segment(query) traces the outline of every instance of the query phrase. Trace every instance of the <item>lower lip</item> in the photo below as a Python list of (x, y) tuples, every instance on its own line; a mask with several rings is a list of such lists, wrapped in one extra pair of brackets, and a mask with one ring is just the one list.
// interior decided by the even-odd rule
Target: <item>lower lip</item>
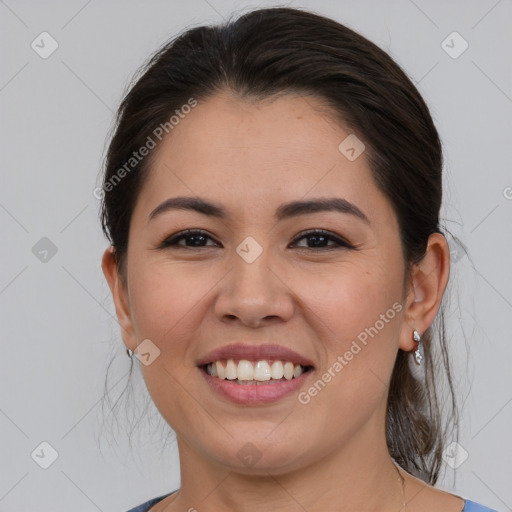
[(309, 370), (298, 377), (292, 379), (270, 384), (261, 384), (245, 385), (211, 376), (207, 372), (200, 368), (199, 369), (203, 377), (213, 390), (231, 401), (239, 404), (250, 405), (257, 405), (275, 402), (295, 392), (300, 388), (313, 372), (313, 370)]

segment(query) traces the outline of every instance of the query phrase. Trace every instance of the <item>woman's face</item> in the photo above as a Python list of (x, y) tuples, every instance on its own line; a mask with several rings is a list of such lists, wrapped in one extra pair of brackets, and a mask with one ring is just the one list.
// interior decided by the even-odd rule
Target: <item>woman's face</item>
[[(400, 340), (412, 331), (404, 321), (403, 293), (405, 271), (397, 220), (388, 200), (374, 183), (365, 152), (351, 138), (339, 147), (350, 134), (327, 116), (318, 98), (290, 95), (254, 103), (223, 93), (200, 103), (181, 119), (159, 146), (155, 161), (139, 195), (131, 220), (127, 258), (126, 318), (121, 316), (125, 344), (133, 349), (146, 339), (140, 366), (149, 391), (159, 411), (176, 432), (181, 446), (197, 457), (230, 470), (255, 473), (269, 471), (275, 474), (304, 467), (340, 450), (356, 449), (359, 457), (373, 450), (375, 442), (383, 438), (388, 387)], [(295, 379), (260, 385), (235, 383), (207, 375), (200, 363), (219, 359), (224, 368), (230, 353), (210, 357), (211, 351), (240, 343), (254, 351), (232, 353), (236, 372), (238, 360), (260, 361), (257, 372), (280, 371), (274, 361), (310, 362), (313, 368)], [(226, 213), (223, 218), (189, 209), (163, 208), (151, 215), (160, 204), (179, 196), (212, 202)], [(287, 203), (315, 201), (338, 198), (340, 209), (309, 211), (305, 208), (283, 208)], [(203, 233), (182, 238), (174, 245), (162, 245), (174, 234), (187, 230), (199, 230)], [(268, 344), (293, 350), (296, 356), (258, 349)], [(296, 236), (308, 230), (326, 230), (326, 234)]]

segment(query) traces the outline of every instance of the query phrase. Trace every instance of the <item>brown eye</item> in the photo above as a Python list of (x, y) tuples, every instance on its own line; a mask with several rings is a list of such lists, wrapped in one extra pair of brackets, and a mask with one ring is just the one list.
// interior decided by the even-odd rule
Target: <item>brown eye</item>
[[(329, 250), (343, 247), (348, 248), (353, 248), (349, 243), (327, 231), (323, 230), (311, 230), (300, 234), (296, 237), (293, 243), (296, 244), (300, 240), (305, 239), (309, 239), (313, 240), (314, 247), (302, 247), (309, 249), (325, 249)], [(336, 244), (330, 246), (326, 245), (327, 241), (334, 241)]]
[[(204, 242), (208, 239), (212, 240), (212, 238), (205, 232), (201, 230), (189, 230), (182, 232), (178, 233), (164, 240), (160, 246), (160, 248), (166, 248), (175, 246), (177, 247), (184, 248), (205, 247)], [(187, 245), (179, 244), (180, 240), (192, 241), (191, 245)]]
[[(349, 243), (327, 231), (323, 230), (311, 230), (300, 234), (294, 239), (293, 244), (297, 244), (298, 241), (305, 239), (312, 240), (313, 246), (305, 247), (297, 247), (315, 250), (328, 250), (342, 248), (354, 248)], [(199, 230), (188, 230), (175, 234), (167, 238), (161, 243), (160, 248), (167, 248), (171, 247), (180, 248), (195, 248), (212, 246), (206, 244), (206, 240), (214, 240), (205, 231)], [(181, 240), (185, 240), (185, 244), (180, 244)], [(328, 245), (328, 242), (334, 242), (334, 244)], [(214, 242), (214, 246), (218, 245)], [(188, 244), (189, 240), (192, 243)]]

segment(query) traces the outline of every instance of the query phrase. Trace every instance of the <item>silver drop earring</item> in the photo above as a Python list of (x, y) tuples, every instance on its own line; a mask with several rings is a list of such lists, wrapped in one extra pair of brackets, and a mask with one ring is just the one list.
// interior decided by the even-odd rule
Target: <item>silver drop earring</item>
[(423, 357), (420, 351), (421, 341), (421, 337), (420, 333), (416, 330), (413, 330), (413, 339), (417, 344), (414, 354), (415, 363), (419, 366)]

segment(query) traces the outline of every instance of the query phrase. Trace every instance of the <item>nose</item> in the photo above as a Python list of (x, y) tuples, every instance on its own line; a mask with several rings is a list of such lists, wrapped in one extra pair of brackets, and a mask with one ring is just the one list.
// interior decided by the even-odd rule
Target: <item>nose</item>
[(215, 314), (221, 321), (256, 328), (278, 322), (288, 321), (293, 316), (293, 293), (284, 271), (267, 257), (265, 249), (256, 260), (249, 263), (237, 254), (233, 255), (232, 269), (221, 282), (219, 291), (215, 306)]

